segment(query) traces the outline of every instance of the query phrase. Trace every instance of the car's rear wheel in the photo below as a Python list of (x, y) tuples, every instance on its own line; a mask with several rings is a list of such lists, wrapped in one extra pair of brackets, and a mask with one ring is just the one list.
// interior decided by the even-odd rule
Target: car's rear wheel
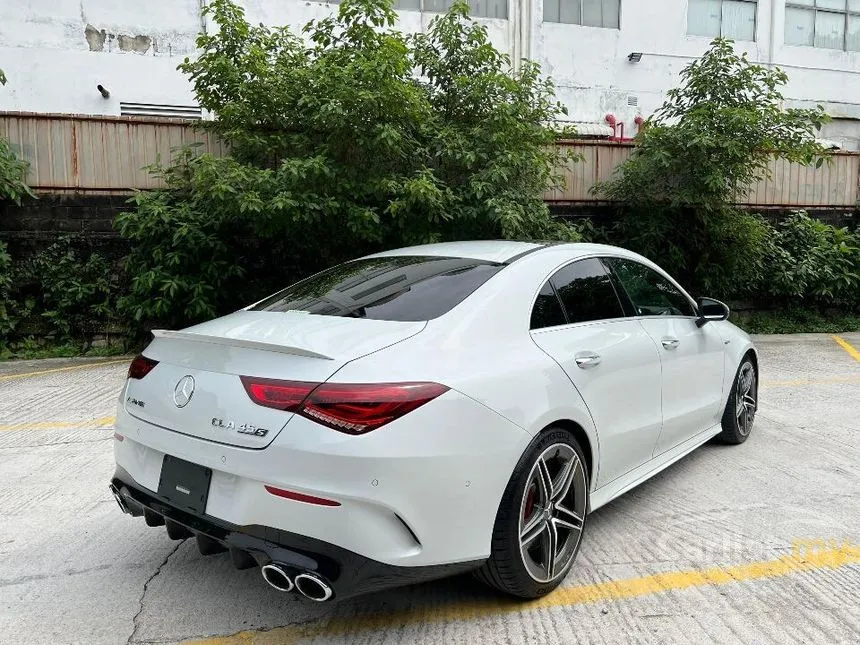
[(722, 420), (722, 431), (718, 437), (722, 442), (730, 444), (739, 444), (745, 442), (752, 429), (757, 408), (758, 396), (758, 383), (756, 367), (748, 354), (742, 361), (738, 369)]
[(523, 598), (537, 598), (549, 593), (560, 584), (570, 569), (578, 552), (584, 530), (588, 505), (588, 474), (583, 452), (572, 434), (564, 428), (551, 428), (534, 439), (516, 467), (503, 496), (494, 526), (490, 559), (476, 574), (480, 580), (508, 594)]

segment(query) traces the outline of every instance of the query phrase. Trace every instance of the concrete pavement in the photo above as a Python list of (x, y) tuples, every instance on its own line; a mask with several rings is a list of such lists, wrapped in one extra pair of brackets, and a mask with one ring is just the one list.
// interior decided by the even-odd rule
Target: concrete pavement
[[(536, 603), (519, 604), (500, 599), (467, 577), (400, 589), (334, 605), (315, 605), (274, 591), (263, 583), (257, 570), (235, 571), (226, 556), (201, 557), (192, 541), (172, 542), (163, 531), (121, 514), (105, 486), (113, 470), (112, 445), (114, 405), (124, 377), (127, 361), (85, 366), (75, 362), (0, 367), (0, 643), (173, 643), (191, 641), (210, 644), (259, 643), (451, 644), (456, 643), (859, 643), (860, 631), (860, 361), (828, 335), (758, 337), (763, 372), (759, 411), (752, 437), (738, 448), (709, 444), (591, 516), (580, 556), (562, 590)], [(860, 333), (841, 336), (851, 348), (860, 348)]]

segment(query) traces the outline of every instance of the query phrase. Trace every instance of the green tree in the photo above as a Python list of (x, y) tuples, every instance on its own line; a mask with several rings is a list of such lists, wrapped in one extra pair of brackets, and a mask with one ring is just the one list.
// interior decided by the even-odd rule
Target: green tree
[(814, 109), (784, 109), (781, 90), (788, 78), (781, 69), (752, 64), (745, 54), (735, 53), (732, 41), (717, 38), (705, 54), (682, 70), (680, 86), (669, 91), (665, 102), (641, 132), (634, 152), (612, 180), (598, 187), (598, 191), (623, 205), (616, 233), (624, 243), (654, 258), (693, 287), (724, 295), (741, 294), (756, 278), (765, 260), (763, 240), (769, 229), (761, 219), (738, 211), (733, 205), (746, 187), (767, 176), (770, 163), (775, 157), (802, 164), (822, 163), (824, 150), (815, 140), (815, 135), (827, 118), (821, 106)]
[(525, 61), (518, 69), (489, 43), (486, 28), (471, 21), (464, 1), (432, 21), (427, 34), (405, 35), (394, 29), (396, 15), (389, 0), (343, 0), (334, 16), (307, 23), (299, 36), (285, 27), (250, 26), (241, 8), (230, 0), (215, 0), (206, 7), (219, 29), (197, 39), (200, 56), (179, 66), (192, 80), (199, 104), (216, 116), (204, 125), (230, 144), (230, 158), (183, 156), (175, 167), (155, 169), (169, 178), (169, 189), (136, 196), (137, 209), (118, 218), (119, 231), (135, 244), (129, 263), (134, 289), (125, 304), (138, 319), (161, 319), (177, 324), (214, 315), (323, 266), (379, 248), (465, 238), (573, 238), (576, 233), (551, 217), (541, 197), (544, 190), (561, 180), (556, 173), (566, 157), (554, 144), (564, 108), (555, 101), (551, 82), (542, 78), (536, 65)]

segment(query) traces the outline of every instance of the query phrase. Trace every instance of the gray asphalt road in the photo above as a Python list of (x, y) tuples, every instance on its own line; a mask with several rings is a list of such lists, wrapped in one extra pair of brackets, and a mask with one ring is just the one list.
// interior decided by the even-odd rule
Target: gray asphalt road
[(708, 444), (676, 465), (592, 515), (578, 561), (561, 590), (541, 601), (525, 605), (503, 601), (465, 577), (383, 593), (335, 605), (312, 605), (268, 588), (255, 570), (235, 571), (225, 556), (201, 557), (193, 541), (172, 542), (164, 532), (120, 513), (105, 486), (112, 472), (112, 416), (127, 362), (6, 364), (0, 370), (0, 643), (170, 643), (190, 641), (212, 645), (291, 643), (447, 644), (462, 643), (860, 643), (860, 353), (860, 334), (844, 335), (845, 348), (827, 335), (758, 338), (762, 361), (761, 405), (752, 437), (739, 448)]

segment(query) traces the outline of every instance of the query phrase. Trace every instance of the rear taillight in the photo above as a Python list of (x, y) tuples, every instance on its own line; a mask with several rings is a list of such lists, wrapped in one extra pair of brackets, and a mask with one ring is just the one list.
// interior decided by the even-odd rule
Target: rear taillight
[(297, 412), (301, 404), (318, 385), (317, 383), (297, 382), (241, 376), (241, 381), (251, 399), (259, 405), (286, 411)]
[(301, 414), (333, 429), (352, 434), (361, 434), (378, 428), (420, 407), (444, 393), (449, 388), (435, 383), (394, 383), (392, 384), (323, 384), (313, 391), (302, 406)]
[(333, 429), (349, 434), (361, 434), (372, 431), (405, 415), (439, 396), (448, 390), (446, 386), (435, 383), (335, 384), (330, 383), (316, 384), (247, 377), (241, 377), (242, 382), (251, 399), (257, 404), (297, 413)]
[(143, 379), (159, 362), (141, 355), (137, 355), (133, 360), (128, 371), (128, 379)]

